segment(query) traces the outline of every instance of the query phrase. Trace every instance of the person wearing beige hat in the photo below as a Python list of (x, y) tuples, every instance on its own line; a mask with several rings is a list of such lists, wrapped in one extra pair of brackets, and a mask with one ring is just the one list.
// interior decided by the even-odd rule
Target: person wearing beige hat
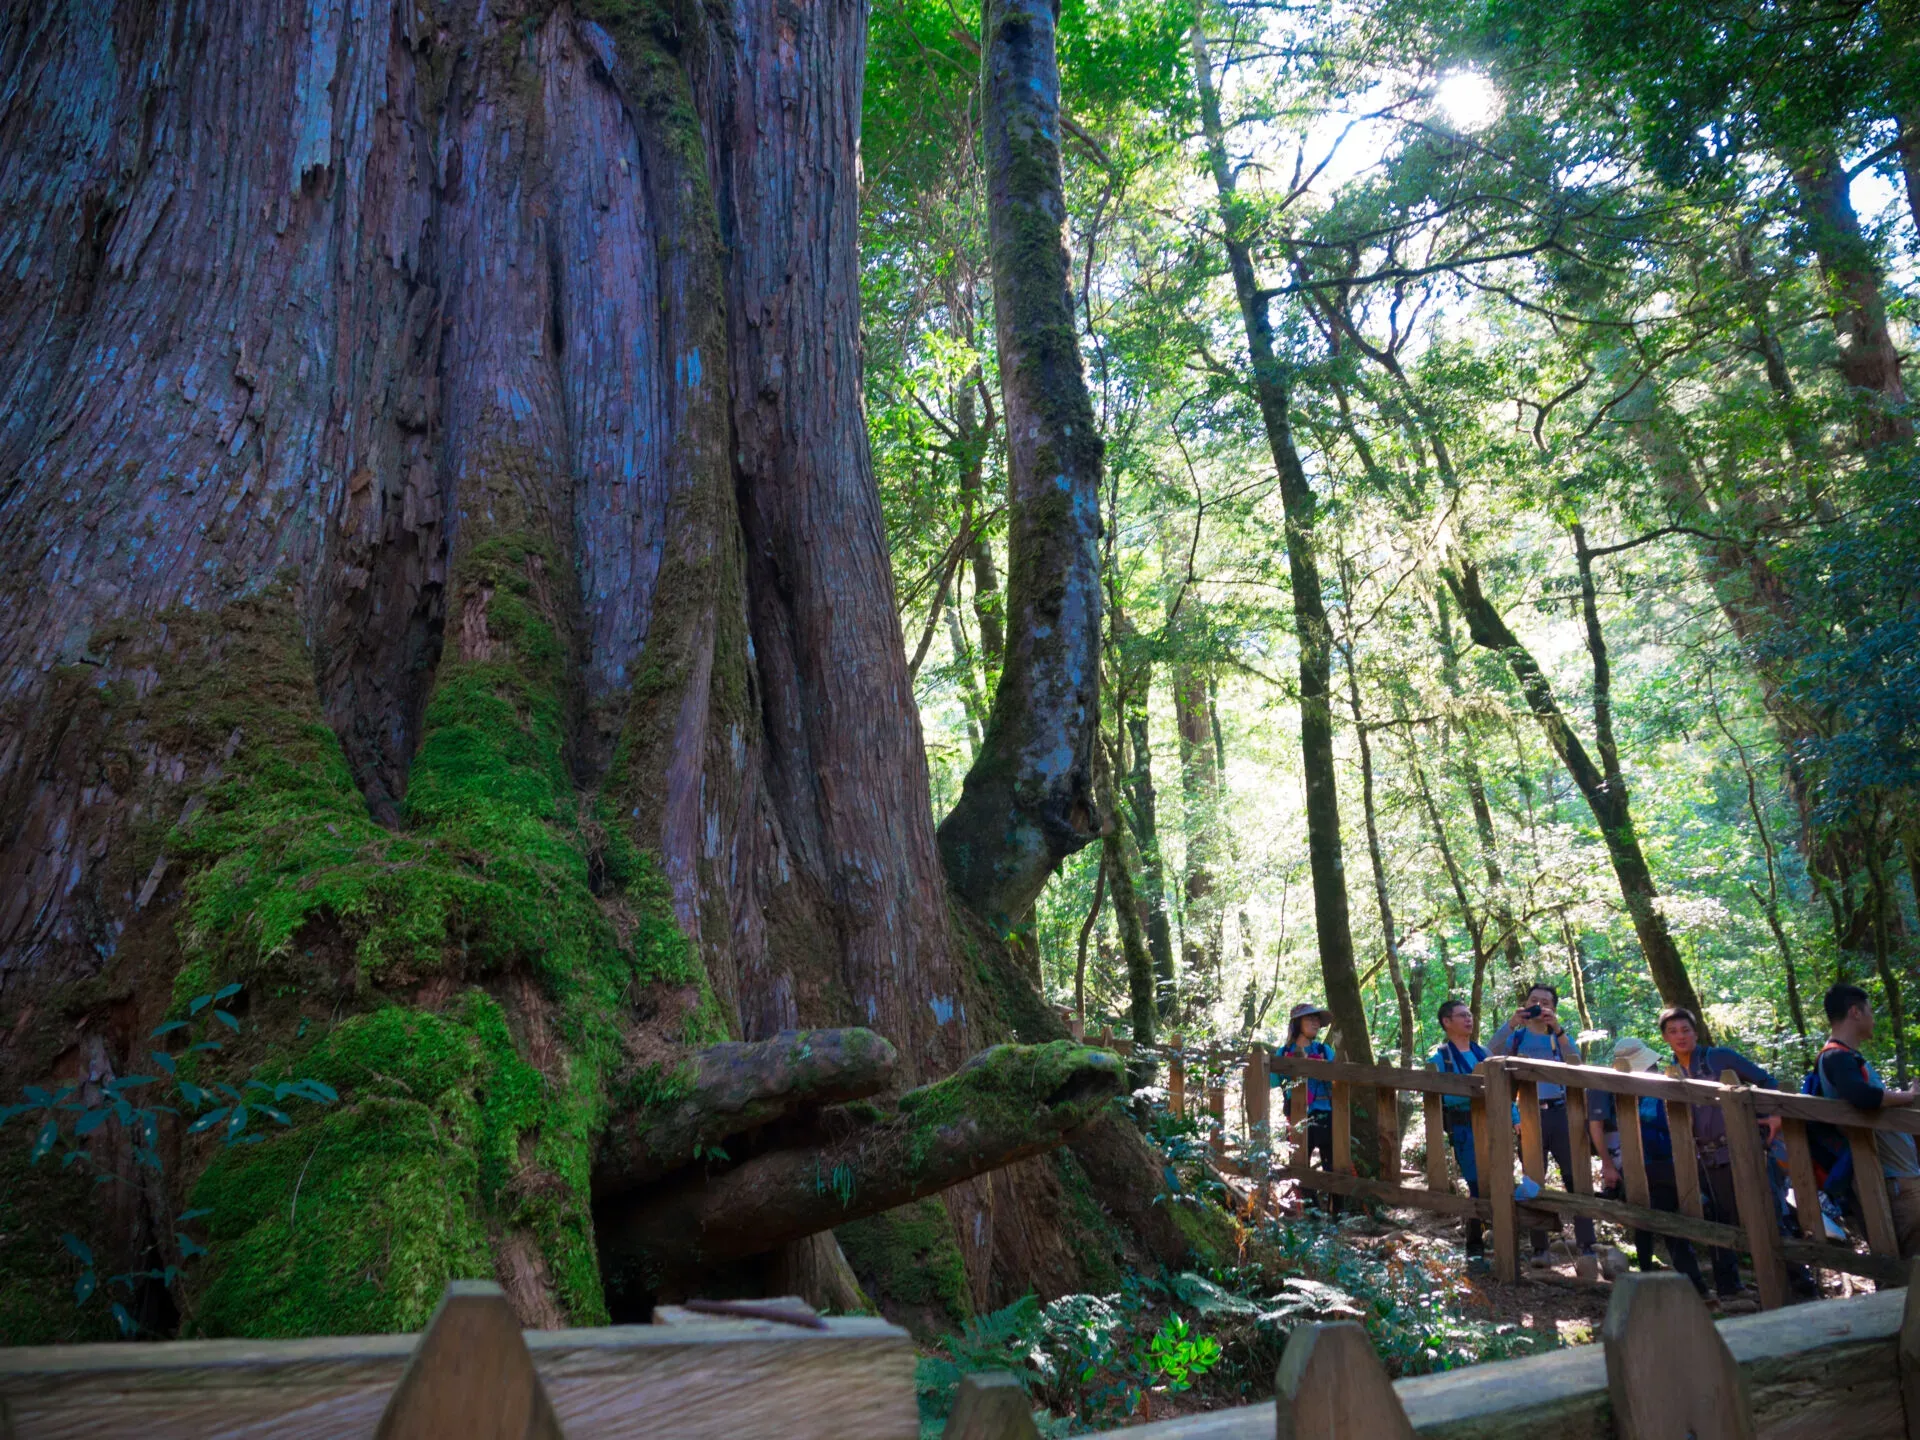
[[(1290, 1010), (1286, 1041), (1278, 1053), (1282, 1057), (1334, 1061), (1337, 1057), (1334, 1046), (1319, 1038), (1323, 1028), (1331, 1024), (1333, 1017), (1326, 1007), (1316, 1002), (1302, 1002)], [(1305, 1140), (1310, 1160), (1317, 1151), (1323, 1170), (1332, 1172), (1332, 1104), (1330, 1083), (1309, 1078), (1306, 1082), (1308, 1102)], [(1335, 1216), (1340, 1212), (1340, 1197), (1313, 1191), (1309, 1202)]]

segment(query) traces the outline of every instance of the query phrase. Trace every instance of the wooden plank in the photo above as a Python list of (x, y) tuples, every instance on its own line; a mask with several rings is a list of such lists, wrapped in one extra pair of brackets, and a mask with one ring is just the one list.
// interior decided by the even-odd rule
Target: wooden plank
[(1037, 1432), (1032, 1416), (1033, 1403), (1016, 1377), (1007, 1371), (968, 1373), (962, 1376), (951, 1413), (942, 1434), (943, 1440), (1036, 1440)]
[[(704, 1325), (599, 1327), (522, 1334), (567, 1440), (736, 1440), (745, 1434), (824, 1440), (914, 1440), (918, 1433), (912, 1339), (879, 1319), (831, 1317), (824, 1332), (765, 1321), (715, 1320)], [(371, 1435), (419, 1339), (414, 1335), (329, 1337), (294, 1341), (219, 1340), (0, 1349), (0, 1405), (19, 1440), (322, 1440)], [(730, 1397), (725, 1407), (713, 1403), (720, 1376)]]
[(1870, 1250), (1877, 1255), (1898, 1256), (1898, 1242), (1877, 1148), (1870, 1132), (1858, 1127), (1849, 1127), (1846, 1132), (1854, 1164), (1854, 1192), (1862, 1211)]
[(1286, 1057), (1275, 1055), (1270, 1062), (1274, 1073), (1290, 1079), (1310, 1077), (1325, 1081), (1340, 1080), (1359, 1085), (1388, 1085), (1400, 1090), (1467, 1097), (1482, 1093), (1483, 1087), (1478, 1075), (1463, 1075), (1427, 1069), (1404, 1070), (1387, 1066), (1372, 1066), (1343, 1061), (1325, 1061), (1301, 1057)]
[[(1476, 1174), (1484, 1179), (1490, 1172), (1491, 1160), (1491, 1142), (1484, 1097), (1477, 1097), (1470, 1102), (1470, 1110), (1475, 1158)], [(1483, 1182), (1481, 1187), (1484, 1196), (1486, 1188)]]
[(1288, 1097), (1289, 1128), (1292, 1145), (1289, 1158), (1289, 1168), (1297, 1177), (1309, 1172), (1311, 1159), (1308, 1144), (1308, 1098), (1306, 1085), (1301, 1083), (1294, 1086)]
[(1624, 1193), (1629, 1204), (1643, 1208), (1650, 1206), (1650, 1191), (1644, 1159), (1644, 1147), (1637, 1096), (1623, 1095), (1615, 1100), (1616, 1119), (1621, 1145), (1621, 1166)]
[(1456, 1192), (1436, 1192), (1395, 1185), (1365, 1177), (1318, 1170), (1309, 1170), (1296, 1177), (1303, 1188), (1341, 1195), (1353, 1195), (1376, 1199), (1388, 1205), (1416, 1208), (1439, 1214), (1490, 1218), (1491, 1212), (1488, 1201), (1471, 1199)]
[(1782, 1127), (1782, 1135), (1787, 1153), (1789, 1178), (1794, 1194), (1795, 1215), (1802, 1234), (1811, 1241), (1824, 1243), (1826, 1236), (1819, 1200), (1818, 1183), (1806, 1129), (1806, 1122), (1797, 1118), (1785, 1118)]
[(1544, 1186), (1546, 1179), (1542, 1118), (1537, 1086), (1534, 1082), (1522, 1080), (1515, 1085), (1515, 1103), (1518, 1109), (1520, 1148), (1522, 1173), (1539, 1185)]
[(1538, 1197), (1521, 1206), (1522, 1211), (1533, 1210), (1556, 1215), (1574, 1215), (1682, 1237), (1698, 1243), (1745, 1250), (1747, 1246), (1743, 1231), (1737, 1226), (1680, 1215), (1674, 1212), (1632, 1205), (1595, 1196), (1578, 1196), (1560, 1189), (1543, 1189)]
[(1830, 1124), (1839, 1127), (1856, 1127), (1872, 1130), (1885, 1130), (1920, 1136), (1920, 1107), (1896, 1106), (1874, 1111), (1863, 1111), (1839, 1101), (1788, 1092), (1758, 1089), (1754, 1093), (1756, 1112), (1762, 1115), (1774, 1114)]
[(1567, 1087), (1566, 1099), (1573, 1173), (1571, 1180), (1572, 1189), (1576, 1194), (1589, 1195), (1593, 1193), (1593, 1161), (1591, 1136), (1588, 1129), (1586, 1092), (1583, 1088)]
[(1297, 1326), (1290, 1334), (1276, 1380), (1275, 1440), (1413, 1440), (1414, 1430), (1364, 1328), (1354, 1322)]
[(1248, 1148), (1254, 1185), (1252, 1204), (1254, 1219), (1266, 1215), (1274, 1146), (1271, 1123), (1271, 1096), (1269, 1058), (1267, 1048), (1255, 1043), (1249, 1048), (1243, 1075), (1243, 1097), (1248, 1123)]
[(491, 1281), (457, 1280), (450, 1283), (385, 1407), (373, 1440), (564, 1440), (563, 1433), (539, 1378), (503, 1288)]
[(1518, 1282), (1518, 1233), (1514, 1194), (1514, 1136), (1511, 1121), (1512, 1091), (1505, 1060), (1497, 1057), (1483, 1061), (1477, 1069), (1486, 1079), (1488, 1165), (1482, 1172), (1482, 1190), (1491, 1205), (1495, 1276), (1504, 1283)]
[(1374, 1092), (1381, 1179), (1397, 1184), (1402, 1175), (1398, 1096), (1398, 1092), (1391, 1088), (1377, 1087)]
[(1332, 1169), (1343, 1174), (1355, 1174), (1352, 1158), (1352, 1086), (1345, 1081), (1334, 1081), (1331, 1086), (1332, 1117), (1331, 1124)]
[(1713, 1081), (1685, 1080), (1618, 1069), (1607, 1069), (1520, 1057), (1500, 1057), (1508, 1067), (1511, 1079), (1603, 1090), (1611, 1093), (1653, 1097), (1663, 1100), (1686, 1100), (1698, 1103), (1715, 1103), (1720, 1087)]
[(1737, 1083), (1738, 1076), (1729, 1069), (1721, 1077), (1727, 1089), (1721, 1103), (1726, 1125), (1735, 1198), (1747, 1238), (1761, 1304), (1766, 1309), (1778, 1308), (1788, 1303), (1787, 1276), (1781, 1249), (1775, 1199), (1768, 1176), (1767, 1162), (1749, 1087)]
[(1705, 1218), (1698, 1165), (1684, 1162), (1697, 1154), (1690, 1102), (1669, 1100), (1665, 1104), (1674, 1157), (1675, 1184), (1681, 1213), (1696, 1218)]
[(1208, 1142), (1210, 1151), (1216, 1162), (1224, 1158), (1226, 1151), (1225, 1118), (1226, 1106), (1226, 1091), (1223, 1085), (1210, 1083), (1206, 1090), (1206, 1102), (1208, 1118)]
[(1426, 1145), (1426, 1182), (1428, 1190), (1438, 1193), (1451, 1190), (1448, 1162), (1450, 1147), (1446, 1131), (1443, 1097), (1430, 1093), (1423, 1096), (1425, 1141)]
[(1652, 1275), (1630, 1273), (1617, 1279), (1602, 1333), (1609, 1396), (1620, 1440), (1669, 1440), (1680, 1435), (1695, 1440), (1756, 1440), (1756, 1431), (1737, 1366), (1699, 1296), (1685, 1277), (1671, 1273)]
[[(1716, 1328), (1737, 1364), (1749, 1395), (1758, 1440), (1826, 1440), (1833, 1436), (1896, 1436), (1904, 1433), (1895, 1355), (1902, 1319), (1902, 1292), (1888, 1291), (1724, 1320)], [(1585, 1345), (1518, 1359), (1398, 1380), (1393, 1386), (1417, 1435), (1433, 1440), (1615, 1440), (1602, 1345)], [(1275, 1406), (1265, 1403), (1187, 1416), (1111, 1433), (1126, 1440), (1272, 1440), (1276, 1431)]]

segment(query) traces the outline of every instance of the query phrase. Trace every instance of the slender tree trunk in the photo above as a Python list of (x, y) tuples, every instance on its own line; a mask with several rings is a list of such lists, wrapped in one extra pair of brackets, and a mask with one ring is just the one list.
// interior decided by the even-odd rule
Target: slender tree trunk
[(1483, 941), (1484, 923), (1475, 916), (1460, 867), (1453, 854), (1446, 830), (1418, 754), (1417, 746), (1409, 735), (1406, 750), (1424, 812), (1456, 900), (1472, 951), (1473, 967), (1469, 1005), (1477, 1020), (1481, 1016), (1486, 959)]
[[(1655, 985), (1667, 1005), (1683, 1005), (1699, 1016), (1702, 1008), (1681, 956), (1658, 907), (1658, 893), (1635, 831), (1623, 783), (1616, 783), (1595, 764), (1563, 714), (1542, 669), (1508, 627), (1482, 589), (1477, 568), (1471, 560), (1456, 553), (1442, 574), (1463, 614), (1475, 643), (1502, 656), (1512, 671), (1545, 736), (1587, 802), (1602, 833), (1609, 858)], [(1606, 733), (1611, 744), (1610, 716)]]
[(1060, 109), (1054, 9), (1042, 0), (989, 0), (983, 51), (982, 116), (998, 354), (1009, 463), (1008, 635), (986, 732), (958, 803), (940, 826), (940, 851), (955, 894), (992, 923), (1003, 927), (1026, 911), (1063, 859), (1099, 836), (1091, 773), (1097, 728), (1102, 598), (1099, 571), (1101, 445), (1078, 351), (1063, 230), (1066, 216), (1059, 151)]
[(1199, 1008), (1218, 998), (1215, 985), (1222, 916), (1216, 890), (1215, 864), (1218, 853), (1219, 776), (1207, 702), (1204, 670), (1190, 663), (1175, 666), (1173, 695), (1178, 734), (1187, 843), (1184, 880), (1185, 956), (1186, 988)]
[[(1488, 888), (1488, 915), (1500, 932), (1502, 949), (1515, 984), (1524, 983), (1525, 958), (1507, 894), (1503, 868), (1499, 862), (1497, 836), (1481, 769), (1478, 764), (1473, 733), (1467, 729), (1453, 758), (1468, 794), (1480, 858)], [(1436, 596), (1436, 633), (1440, 648), (1443, 681), (1456, 701), (1464, 696), (1448, 595), (1443, 588)], [(1442, 734), (1451, 734), (1451, 726)]]
[(1595, 1028), (1587, 997), (1583, 950), (1564, 912), (1560, 921), (1567, 952), (1569, 976), (1583, 1030)]
[(1749, 886), (1750, 892), (1761, 906), (1770, 931), (1781, 957), (1791, 1020), (1801, 1041), (1804, 1060), (1809, 1033), (1794, 957), (1780, 915), (1777, 853), (1761, 802), (1757, 775), (1744, 745), (1734, 733), (1721, 710), (1717, 693), (1709, 692), (1715, 724), (1734, 748), (1744, 781), (1748, 812), (1761, 845), (1767, 873), (1767, 889), (1764, 896)]
[(1258, 285), (1249, 244), (1249, 218), (1229, 158), (1205, 32), (1206, 10), (1192, 30), (1193, 59), (1203, 132), (1223, 226), (1223, 239), (1249, 348), (1253, 387), (1280, 485), (1300, 666), (1301, 739), (1311, 868), (1322, 975), (1347, 1058), (1371, 1064), (1373, 1055), (1353, 952), (1336, 789), (1331, 702), (1331, 639), (1313, 543), (1317, 502), (1293, 440), (1287, 375), (1275, 352), (1267, 299)]
[[(1349, 625), (1342, 649), (1346, 672), (1348, 697), (1361, 763), (1363, 811), (1371, 871), (1382, 932), (1385, 960), (1396, 1001), (1399, 1030), (1398, 1045), (1401, 1067), (1410, 1069), (1415, 1035), (1414, 999), (1403, 975), (1377, 820), (1371, 740), (1361, 701), (1355, 658), (1355, 643), (1349, 610)], [(1342, 557), (1342, 583), (1351, 604), (1352, 578)]]
[(1158, 1014), (1163, 1020), (1171, 1015), (1177, 997), (1171, 924), (1167, 909), (1160, 847), (1156, 787), (1153, 779), (1149, 705), (1152, 672), (1151, 661), (1132, 657), (1139, 644), (1137, 633), (1123, 612), (1114, 607), (1113, 628), (1120, 684), (1116, 688), (1116, 703), (1125, 731), (1125, 785), (1128, 803), (1125, 812), (1140, 861), (1138, 891), (1143, 925), (1156, 979)]

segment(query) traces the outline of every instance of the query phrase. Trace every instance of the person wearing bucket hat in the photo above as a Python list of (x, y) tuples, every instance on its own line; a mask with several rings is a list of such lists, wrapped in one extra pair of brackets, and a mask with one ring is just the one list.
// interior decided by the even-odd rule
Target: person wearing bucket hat
[[(1278, 1053), (1282, 1057), (1334, 1061), (1337, 1057), (1333, 1045), (1318, 1038), (1333, 1018), (1329, 1009), (1315, 1002), (1301, 1002), (1290, 1010), (1286, 1041)], [(1322, 1170), (1332, 1171), (1332, 1104), (1330, 1083), (1309, 1078), (1305, 1083), (1307, 1096), (1306, 1142), (1310, 1159), (1317, 1152)], [(1335, 1216), (1340, 1212), (1340, 1197), (1313, 1191), (1309, 1202)]]

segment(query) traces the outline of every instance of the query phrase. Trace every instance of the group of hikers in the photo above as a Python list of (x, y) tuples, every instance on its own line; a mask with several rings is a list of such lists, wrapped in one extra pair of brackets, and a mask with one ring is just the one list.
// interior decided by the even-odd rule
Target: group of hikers
[[(1476, 1039), (1477, 1020), (1468, 1003), (1449, 997), (1436, 1012), (1444, 1038), (1427, 1062), (1434, 1069), (1466, 1076), (1491, 1054), (1582, 1065), (1581, 1049), (1559, 1018), (1557, 987), (1537, 982), (1486, 1045)], [(1870, 1110), (1913, 1103), (1919, 1091), (1887, 1088), (1861, 1051), (1874, 1034), (1874, 1012), (1865, 990), (1838, 983), (1823, 998), (1830, 1034), (1800, 1090)], [(1717, 1081), (1728, 1070), (1750, 1085), (1780, 1089), (1773, 1075), (1732, 1047), (1702, 1044), (1700, 1019), (1683, 1006), (1663, 1010), (1656, 1025), (1672, 1059), (1666, 1066), (1652, 1045), (1631, 1035), (1614, 1040), (1611, 1059), (1629, 1071)], [(1603, 1197), (1626, 1199), (1615, 1093), (1589, 1088), (1585, 1116), (1569, 1116), (1565, 1086), (1543, 1082), (1536, 1086), (1542, 1148), (1558, 1169), (1562, 1188), (1573, 1190), (1573, 1124), (1584, 1124), (1600, 1166)], [(1706, 1219), (1740, 1225), (1725, 1115), (1717, 1104), (1692, 1105), (1693, 1157)], [(1920, 1254), (1920, 1162), (1913, 1135), (1875, 1129), (1877, 1156), (1902, 1259)], [(1637, 1102), (1649, 1206), (1677, 1214), (1680, 1203), (1674, 1144), (1664, 1101), (1643, 1097)], [(1857, 1208), (1851, 1150), (1836, 1130), (1810, 1123), (1808, 1133), (1829, 1234), (1843, 1236), (1840, 1219)], [(1280, 1056), (1333, 1061), (1337, 1054), (1325, 1036), (1333, 1017), (1324, 1006), (1305, 1002), (1292, 1008)], [(1446, 1095), (1442, 1110), (1449, 1145), (1471, 1196), (1482, 1196), (1470, 1100)], [(1332, 1094), (1329, 1082), (1308, 1077), (1304, 1144), (1321, 1169), (1332, 1169)], [(1762, 1117), (1776, 1214), (1767, 1220), (1789, 1235), (1798, 1234), (1788, 1205), (1786, 1157), (1780, 1116)], [(1724, 1304), (1745, 1302), (1735, 1254), (1715, 1247), (1710, 1256), (1714, 1295)], [(1680, 1237), (1662, 1236), (1671, 1264), (1705, 1296), (1709, 1290), (1692, 1243)], [(1595, 1226), (1590, 1217), (1574, 1217), (1577, 1270), (1591, 1279), (1600, 1273)], [(1482, 1222), (1472, 1217), (1465, 1223), (1469, 1264), (1484, 1267)], [(1634, 1232), (1635, 1260), (1642, 1271), (1655, 1268), (1653, 1233)], [(1548, 1230), (1530, 1232), (1533, 1266), (1553, 1266)], [(1818, 1293), (1806, 1267), (1789, 1267), (1789, 1284), (1801, 1296)], [(1339, 1198), (1315, 1193), (1310, 1202), (1338, 1213)], [(1530, 1199), (1531, 1182), (1522, 1179), (1516, 1193)]]

